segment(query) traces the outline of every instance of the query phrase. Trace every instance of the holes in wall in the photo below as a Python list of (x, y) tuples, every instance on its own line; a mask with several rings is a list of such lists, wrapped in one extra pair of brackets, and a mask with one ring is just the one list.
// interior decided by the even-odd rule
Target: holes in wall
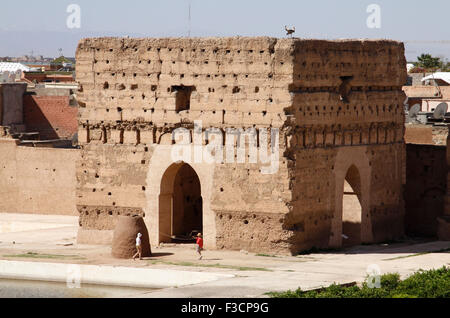
[(119, 143), (122, 144), (124, 143), (124, 129), (121, 129), (119, 133)]
[(103, 89), (109, 89), (109, 83), (108, 82), (104, 82), (103, 87)]
[(255, 93), (258, 93), (259, 92), (259, 88), (257, 85), (254, 90)]
[(351, 90), (351, 81), (353, 78), (353, 76), (340, 76), (341, 83), (338, 89), (340, 96), (340, 100), (345, 103), (348, 103), (349, 101), (349, 94)]
[(157, 89), (157, 85), (151, 85), (151, 91), (156, 91)]
[(131, 84), (130, 89), (133, 90), (137, 89), (138, 88), (138, 84)]
[(176, 102), (176, 106), (175, 109), (177, 113), (181, 111), (188, 110), (190, 109), (190, 100), (192, 92), (195, 90), (195, 86), (186, 86), (180, 85), (182, 86), (172, 86), (170, 90), (175, 93)]
[(238, 86), (235, 86), (234, 88), (233, 86), (232, 93), (235, 94), (240, 92), (240, 88)]
[(102, 141), (103, 143), (107, 143), (107, 134), (106, 127), (102, 127)]
[[(136, 130), (136, 144), (140, 144), (141, 143), (141, 139), (140, 130)], [(145, 159), (144, 162), (145, 164)]]

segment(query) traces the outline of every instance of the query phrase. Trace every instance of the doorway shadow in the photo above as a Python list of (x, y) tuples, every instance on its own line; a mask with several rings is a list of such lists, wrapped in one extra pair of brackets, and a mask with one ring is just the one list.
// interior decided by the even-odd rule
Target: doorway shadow
[(161, 257), (174, 255), (174, 253), (164, 252), (159, 252), (155, 253), (152, 253), (152, 256), (148, 257), (145, 258), (147, 259), (151, 259), (155, 257)]

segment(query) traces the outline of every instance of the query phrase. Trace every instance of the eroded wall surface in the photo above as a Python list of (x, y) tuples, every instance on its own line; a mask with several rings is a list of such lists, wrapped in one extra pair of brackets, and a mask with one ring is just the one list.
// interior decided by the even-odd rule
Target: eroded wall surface
[(447, 167), (446, 146), (433, 145), (407, 144), (406, 149), (407, 149), (406, 172), (407, 177), (405, 191), (405, 226), (406, 234), (413, 236), (420, 236), (437, 237), (437, 232), (438, 218), (443, 216), (444, 212), (444, 202), (446, 194), (447, 174)]
[[(101, 236), (108, 241), (118, 215), (132, 213), (145, 215), (153, 245), (158, 243), (159, 196), (161, 177), (169, 166), (172, 131), (182, 126), (194, 134), (194, 121), (201, 120), (201, 132), (213, 127), (225, 132), (227, 128), (257, 129), (260, 149), (262, 129), (280, 129), (276, 140), (269, 137), (269, 145), (279, 144), (278, 169), (269, 175), (260, 172), (267, 163), (209, 163), (201, 162), (191, 165), (197, 173), (202, 187), (205, 245), (214, 248), (246, 249), (251, 251), (294, 252), (307, 248), (339, 245), (342, 220), (342, 195), (345, 175), (351, 165), (355, 165), (363, 181), (362, 197), (364, 241), (379, 241), (401, 235), (403, 231), (402, 179), (404, 175), (403, 104), (405, 97), (401, 89), (406, 77), (403, 44), (391, 41), (325, 41), (265, 38), (237, 38), (175, 39), (138, 39), (102, 38), (81, 40), (77, 52), (77, 77), (80, 87), (77, 97), (79, 104), (79, 141), (82, 148), (77, 170), (77, 205), (81, 215), (79, 240), (89, 242)], [(189, 109), (180, 108), (179, 92), (190, 96)], [(201, 143), (212, 142), (207, 136)]]

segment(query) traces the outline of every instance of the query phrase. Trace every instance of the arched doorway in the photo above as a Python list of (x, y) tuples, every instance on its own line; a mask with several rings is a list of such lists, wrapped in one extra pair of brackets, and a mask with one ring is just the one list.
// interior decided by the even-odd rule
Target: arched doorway
[(192, 242), (191, 236), (198, 232), (202, 232), (203, 222), (201, 187), (198, 175), (190, 165), (183, 162), (173, 164), (166, 170), (161, 180), (159, 203), (159, 242)]
[(353, 164), (347, 171), (344, 182), (342, 204), (342, 246), (352, 246), (361, 244), (361, 229), (362, 213), (361, 178), (358, 170)]

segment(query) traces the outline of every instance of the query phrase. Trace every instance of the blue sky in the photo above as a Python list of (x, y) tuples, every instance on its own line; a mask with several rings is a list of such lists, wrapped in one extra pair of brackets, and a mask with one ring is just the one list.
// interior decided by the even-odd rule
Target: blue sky
[[(124, 1), (109, 0), (30, 0), (28, 1), (3, 1), (0, 10), (0, 56), (29, 54), (33, 50), (35, 54), (42, 54), (46, 56), (57, 56), (59, 47), (63, 49), (64, 55), (73, 57), (78, 40), (82, 37), (107, 35), (154, 36), (188, 36), (188, 4), (191, 3), (191, 36), (264, 36), (285, 37), (284, 25), (296, 25), (296, 37), (333, 39), (338, 38), (387, 38), (405, 41), (409, 61), (424, 51), (450, 58), (450, 0), (314, 0), (310, 1), (298, 0), (279, 0), (275, 1), (255, 0), (131, 0)], [(68, 5), (74, 3), (81, 7), (81, 29), (67, 29), (66, 20), (69, 15), (66, 11)], [(371, 29), (367, 27), (366, 20), (369, 15), (366, 11), (367, 6), (372, 3), (381, 6), (381, 29)], [(425, 43), (422, 41), (447, 41), (442, 43), (436, 42)]]

